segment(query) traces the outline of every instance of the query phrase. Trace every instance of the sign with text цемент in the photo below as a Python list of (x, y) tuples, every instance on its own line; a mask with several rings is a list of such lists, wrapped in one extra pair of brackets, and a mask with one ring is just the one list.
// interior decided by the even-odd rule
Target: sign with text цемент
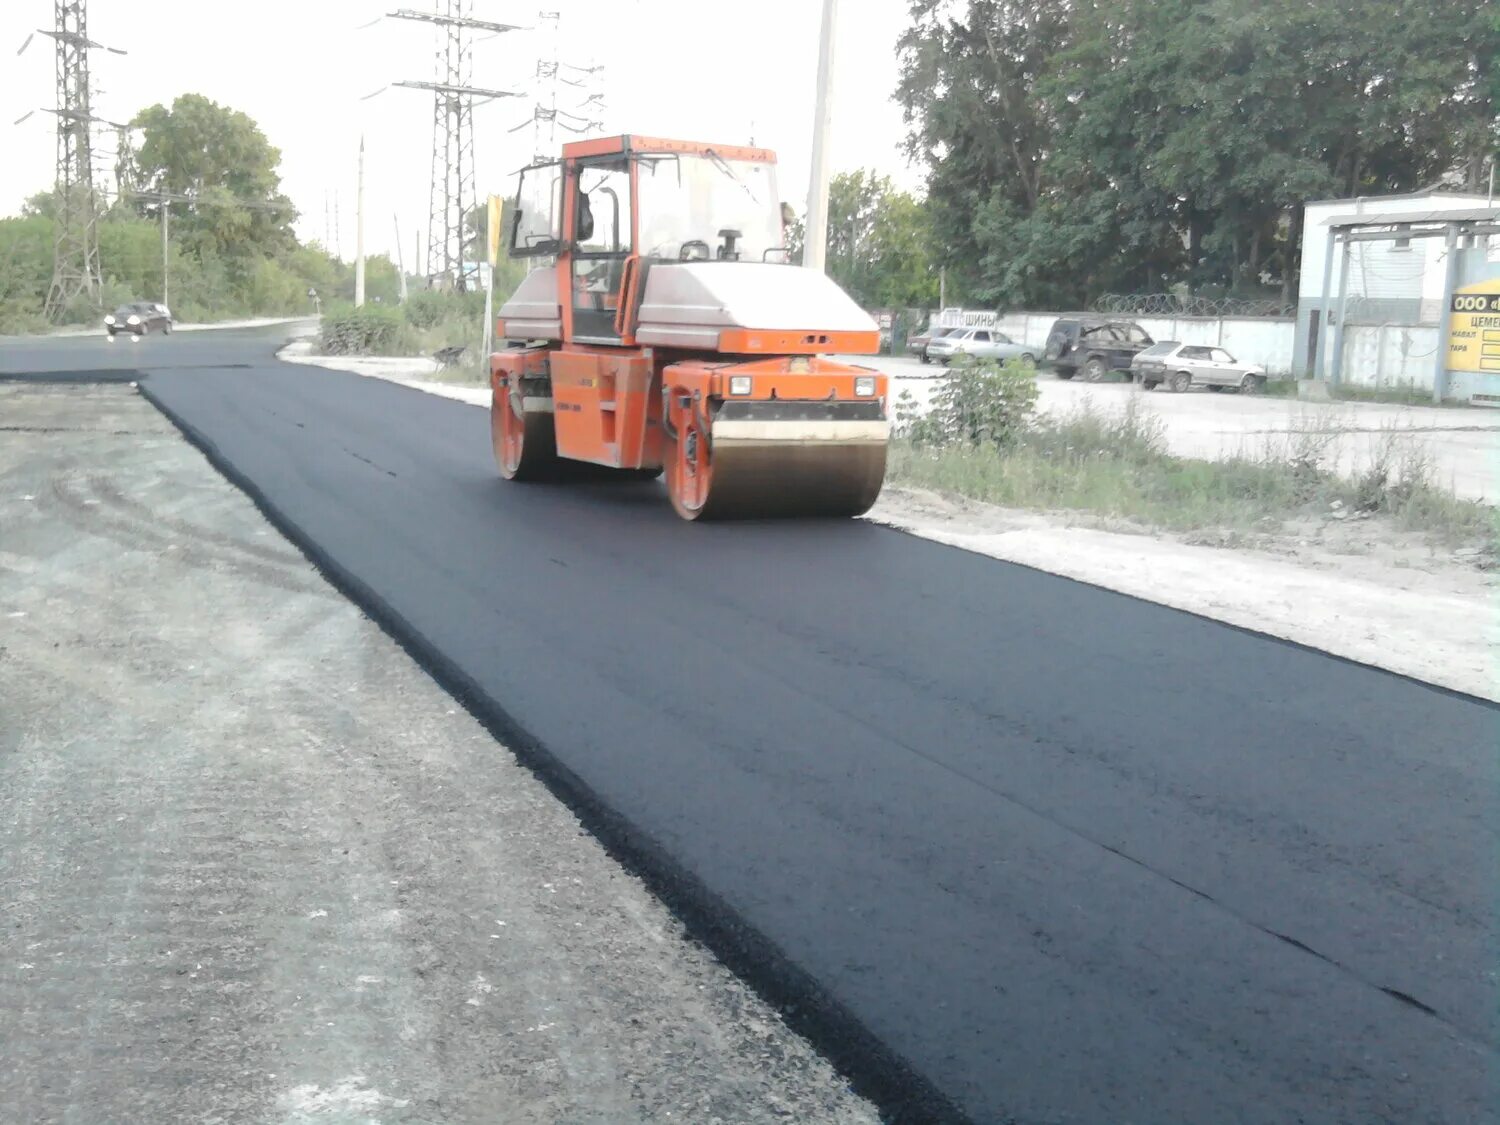
[(1451, 302), (1447, 368), (1452, 371), (1500, 373), (1500, 278), (1492, 278), (1457, 289)]

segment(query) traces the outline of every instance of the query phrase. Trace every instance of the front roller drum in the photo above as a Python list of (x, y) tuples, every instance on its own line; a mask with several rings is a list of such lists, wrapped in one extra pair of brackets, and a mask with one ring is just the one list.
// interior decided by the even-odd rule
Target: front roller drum
[(792, 517), (857, 517), (869, 510), (879, 496), (885, 475), (888, 431), (884, 422), (793, 421), (789, 420), (752, 421), (721, 417), (706, 426), (696, 412), (681, 424), (665, 449), (667, 486), (675, 511), (688, 521)]

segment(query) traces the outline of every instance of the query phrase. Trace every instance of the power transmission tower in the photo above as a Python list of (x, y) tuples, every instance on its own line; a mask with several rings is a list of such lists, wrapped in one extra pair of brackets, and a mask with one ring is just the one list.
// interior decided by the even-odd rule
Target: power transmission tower
[[(54, 0), (54, 30), (39, 32), (55, 40), (56, 66), (57, 161), (56, 172), (57, 211), (53, 277), (43, 312), (54, 320), (81, 295), (97, 306), (102, 290), (97, 227), (97, 204), (91, 128), (96, 118), (92, 115), (88, 51), (104, 46), (87, 38), (87, 0)], [(126, 52), (106, 48), (120, 55)]]
[[(556, 158), (557, 131), (559, 127), (576, 135), (603, 129), (606, 110), (602, 85), (603, 65), (582, 67), (560, 59), (560, 11), (539, 11), (538, 25), (550, 25), (550, 40), (539, 51), (535, 72), (532, 117), (511, 129), (512, 134), (531, 124), (533, 131), (533, 161), (542, 163)], [(580, 99), (566, 108), (559, 104), (560, 87), (567, 87), (569, 93)]]
[(430, 22), (439, 28), (435, 81), (400, 81), (394, 85), (433, 91), (433, 138), (427, 257), (428, 281), (451, 282), (460, 292), (468, 286), (464, 268), (465, 217), (478, 206), (475, 187), (472, 112), (476, 97), (482, 101), (518, 96), (517, 92), (472, 87), (472, 56), (468, 33), (477, 30), (499, 33), (521, 29), (517, 26), (472, 18), (472, 0), (441, 0), (438, 10), (427, 12), (404, 9), (389, 13), (392, 17)]
[(136, 190), (136, 173), (134, 158), (133, 142), (129, 125), (116, 123), (114, 126), (116, 133), (115, 174), (117, 198), (123, 201), (128, 199)]

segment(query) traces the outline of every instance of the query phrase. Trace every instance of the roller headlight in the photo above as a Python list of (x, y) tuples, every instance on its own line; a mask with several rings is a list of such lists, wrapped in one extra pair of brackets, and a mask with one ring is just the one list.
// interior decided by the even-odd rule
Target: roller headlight
[(874, 376), (857, 376), (855, 380), (855, 394), (858, 396), (874, 396), (876, 392), (876, 380)]
[(730, 377), (730, 394), (738, 396), (750, 395), (752, 391), (752, 378), (747, 375), (739, 375)]

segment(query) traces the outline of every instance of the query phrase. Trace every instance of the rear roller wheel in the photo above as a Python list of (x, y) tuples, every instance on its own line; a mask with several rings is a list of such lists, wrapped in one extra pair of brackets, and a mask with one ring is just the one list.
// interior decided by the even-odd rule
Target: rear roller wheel
[(688, 520), (696, 520), (712, 513), (709, 501), (712, 490), (714, 469), (712, 452), (708, 437), (698, 426), (696, 420), (686, 423), (673, 440), (668, 443), (666, 471), (668, 491), (674, 508), (681, 517)]
[(497, 465), (503, 478), (520, 481), (549, 479), (557, 474), (560, 462), (557, 456), (552, 414), (543, 412), (525, 412), (521, 407), (519, 391), (507, 385), (494, 393), (491, 406), (492, 444)]

